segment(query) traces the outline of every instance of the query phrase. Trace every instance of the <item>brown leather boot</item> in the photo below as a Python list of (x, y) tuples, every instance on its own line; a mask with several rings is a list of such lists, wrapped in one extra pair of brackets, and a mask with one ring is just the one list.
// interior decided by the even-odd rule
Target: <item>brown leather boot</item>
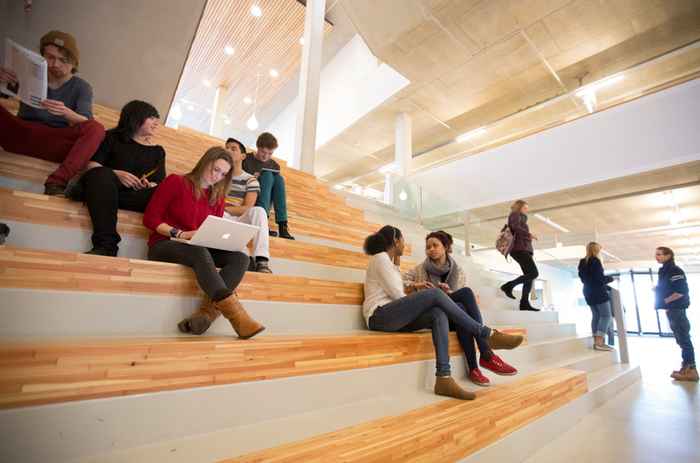
[(201, 307), (189, 317), (181, 321), (178, 325), (179, 330), (184, 333), (189, 333), (199, 335), (203, 334), (220, 315), (220, 312), (215, 308), (214, 303), (211, 299), (205, 298), (202, 303)]
[(236, 295), (234, 294), (220, 301), (215, 302), (215, 306), (230, 322), (234, 330), (240, 338), (245, 339), (251, 338), (265, 329), (263, 325), (251, 318), (240, 303)]
[(434, 390), (435, 394), (462, 400), (473, 400), (477, 397), (473, 392), (467, 391), (461, 388), (454, 380), (451, 376), (437, 376), (436, 378)]
[(687, 381), (698, 382), (699, 380), (698, 370), (694, 367), (687, 366), (682, 368), (679, 372), (675, 372), (671, 375), (674, 380), (681, 381)]
[(491, 334), (488, 340), (488, 343), (492, 350), (507, 349), (513, 349), (517, 347), (521, 344), (523, 340), (523, 336), (519, 335), (513, 335), (501, 332), (492, 328)]

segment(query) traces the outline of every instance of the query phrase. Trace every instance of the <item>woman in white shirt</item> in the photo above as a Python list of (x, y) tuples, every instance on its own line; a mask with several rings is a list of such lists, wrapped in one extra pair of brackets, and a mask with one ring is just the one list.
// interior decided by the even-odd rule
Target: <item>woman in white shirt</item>
[(436, 380), (434, 390), (436, 394), (464, 400), (471, 400), (475, 398), (475, 394), (464, 390), (452, 379), (449, 358), (449, 326), (450, 322), (478, 338), (486, 339), (490, 349), (513, 349), (522, 343), (522, 336), (505, 334), (490, 328), (474, 320), (441, 289), (437, 288), (426, 289), (406, 296), (401, 274), (398, 268), (399, 261), (404, 249), (404, 241), (400, 230), (391, 226), (384, 226), (376, 233), (367, 237), (364, 244), (365, 253), (371, 256), (365, 278), (363, 312), (368, 328), (372, 330), (390, 332), (410, 332), (430, 327), (436, 352)]

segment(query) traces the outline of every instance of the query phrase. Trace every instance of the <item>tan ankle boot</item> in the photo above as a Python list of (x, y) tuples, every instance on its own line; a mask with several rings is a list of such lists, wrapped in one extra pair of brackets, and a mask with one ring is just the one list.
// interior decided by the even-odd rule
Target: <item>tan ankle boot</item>
[(216, 319), (220, 316), (220, 312), (214, 307), (214, 302), (207, 297), (205, 297), (200, 308), (195, 311), (191, 316), (182, 320), (178, 325), (179, 330), (184, 333), (188, 333), (200, 335), (204, 333)]
[(236, 295), (232, 295), (222, 300), (215, 303), (215, 307), (228, 319), (237, 335), (243, 339), (248, 339), (263, 331), (265, 327), (250, 317), (243, 307), (240, 303)]
[(477, 397), (473, 392), (467, 391), (461, 388), (454, 380), (451, 376), (437, 376), (436, 378), (434, 390), (435, 394), (462, 400), (473, 400)]
[(683, 367), (679, 372), (675, 372), (671, 375), (675, 380), (680, 381), (687, 381), (698, 382), (699, 380), (698, 370), (694, 367)]
[(492, 329), (491, 335), (488, 340), (489, 345), (492, 350), (507, 349), (513, 349), (519, 346), (523, 341), (523, 336), (519, 335), (512, 335), (505, 333), (497, 331), (499, 330)]

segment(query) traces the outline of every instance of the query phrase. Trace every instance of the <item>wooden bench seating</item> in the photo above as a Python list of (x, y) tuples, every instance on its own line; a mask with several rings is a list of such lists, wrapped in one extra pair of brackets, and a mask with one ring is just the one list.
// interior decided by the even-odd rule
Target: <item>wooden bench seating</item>
[[(372, 367), (433, 358), (433, 347), (430, 333), (378, 333), (366, 331), (349, 334), (288, 336), (259, 336), (250, 340), (242, 340), (232, 337), (202, 337), (90, 339), (64, 340), (53, 342), (0, 342), (0, 408), (6, 408), (99, 398), (176, 389), (226, 384)], [(461, 351), (455, 333), (450, 333), (450, 353), (458, 356)], [(523, 328), (505, 328), (508, 332), (524, 334)]]
[[(51, 289), (73, 291), (181, 295), (197, 295), (201, 294), (191, 269), (175, 264), (142, 260), (96, 256), (70, 252), (36, 250), (0, 246), (0, 287), (10, 288)], [(250, 300), (361, 305), (363, 298), (362, 284), (309, 278), (247, 272), (237, 291), (241, 298)]]
[[(92, 225), (87, 208), (80, 203), (57, 197), (0, 188), (0, 219), (13, 220), (29, 223), (92, 230)], [(271, 238), (270, 243), (270, 250), (272, 258), (281, 258), (363, 270), (367, 268), (368, 257), (361, 252), (339, 248), (277, 238)], [(124, 210), (119, 211), (118, 231), (123, 234), (132, 234), (147, 239), (149, 232), (142, 224), (143, 214)], [(401, 265), (405, 271), (416, 264), (405, 260)]]
[[(286, 167), (286, 163), (281, 162), (287, 185), (288, 207), (300, 214), (310, 218), (321, 217), (330, 222), (337, 222), (367, 226), (372, 229), (378, 228), (366, 222), (362, 211), (347, 205), (342, 197), (334, 193), (312, 175)], [(212, 146), (224, 144), (223, 140), (190, 130), (178, 130), (167, 127), (161, 127), (154, 141), (163, 146), (167, 154), (167, 164), (166, 168), (169, 173), (184, 173), (190, 170), (206, 150)], [(20, 172), (17, 165), (0, 167), (0, 175), (11, 176), (42, 184), (47, 175), (55, 169), (55, 164), (44, 161)], [(107, 128), (115, 127), (120, 113), (115, 110), (99, 105), (94, 105), (95, 119), (99, 121)], [(0, 103), (12, 111), (16, 111), (19, 105), (13, 100), (9, 101), (5, 100)], [(2, 157), (6, 157), (4, 151)], [(2, 163), (7, 162), (3, 158)]]
[(578, 398), (587, 392), (586, 374), (580, 371), (565, 369), (552, 369), (526, 377), (508, 384), (479, 391), (476, 401), (447, 400), (395, 416), (390, 416), (300, 441), (226, 460), (220, 463), (242, 463), (265, 462), (289, 463), (324, 462), (443, 462), (458, 461), (512, 432)]

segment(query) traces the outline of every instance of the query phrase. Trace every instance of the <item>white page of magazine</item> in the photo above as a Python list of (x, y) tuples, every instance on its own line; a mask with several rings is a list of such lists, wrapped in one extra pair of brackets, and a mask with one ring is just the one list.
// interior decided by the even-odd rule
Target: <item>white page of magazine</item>
[(47, 77), (47, 62), (42, 56), (30, 50), (25, 48), (8, 38), (5, 40), (5, 60), (4, 67), (16, 73), (18, 84), (12, 84), (4, 83), (0, 84), (0, 92), (20, 99), (23, 103), (36, 108), (43, 108), (39, 103), (47, 98), (47, 90), (48, 86)]

